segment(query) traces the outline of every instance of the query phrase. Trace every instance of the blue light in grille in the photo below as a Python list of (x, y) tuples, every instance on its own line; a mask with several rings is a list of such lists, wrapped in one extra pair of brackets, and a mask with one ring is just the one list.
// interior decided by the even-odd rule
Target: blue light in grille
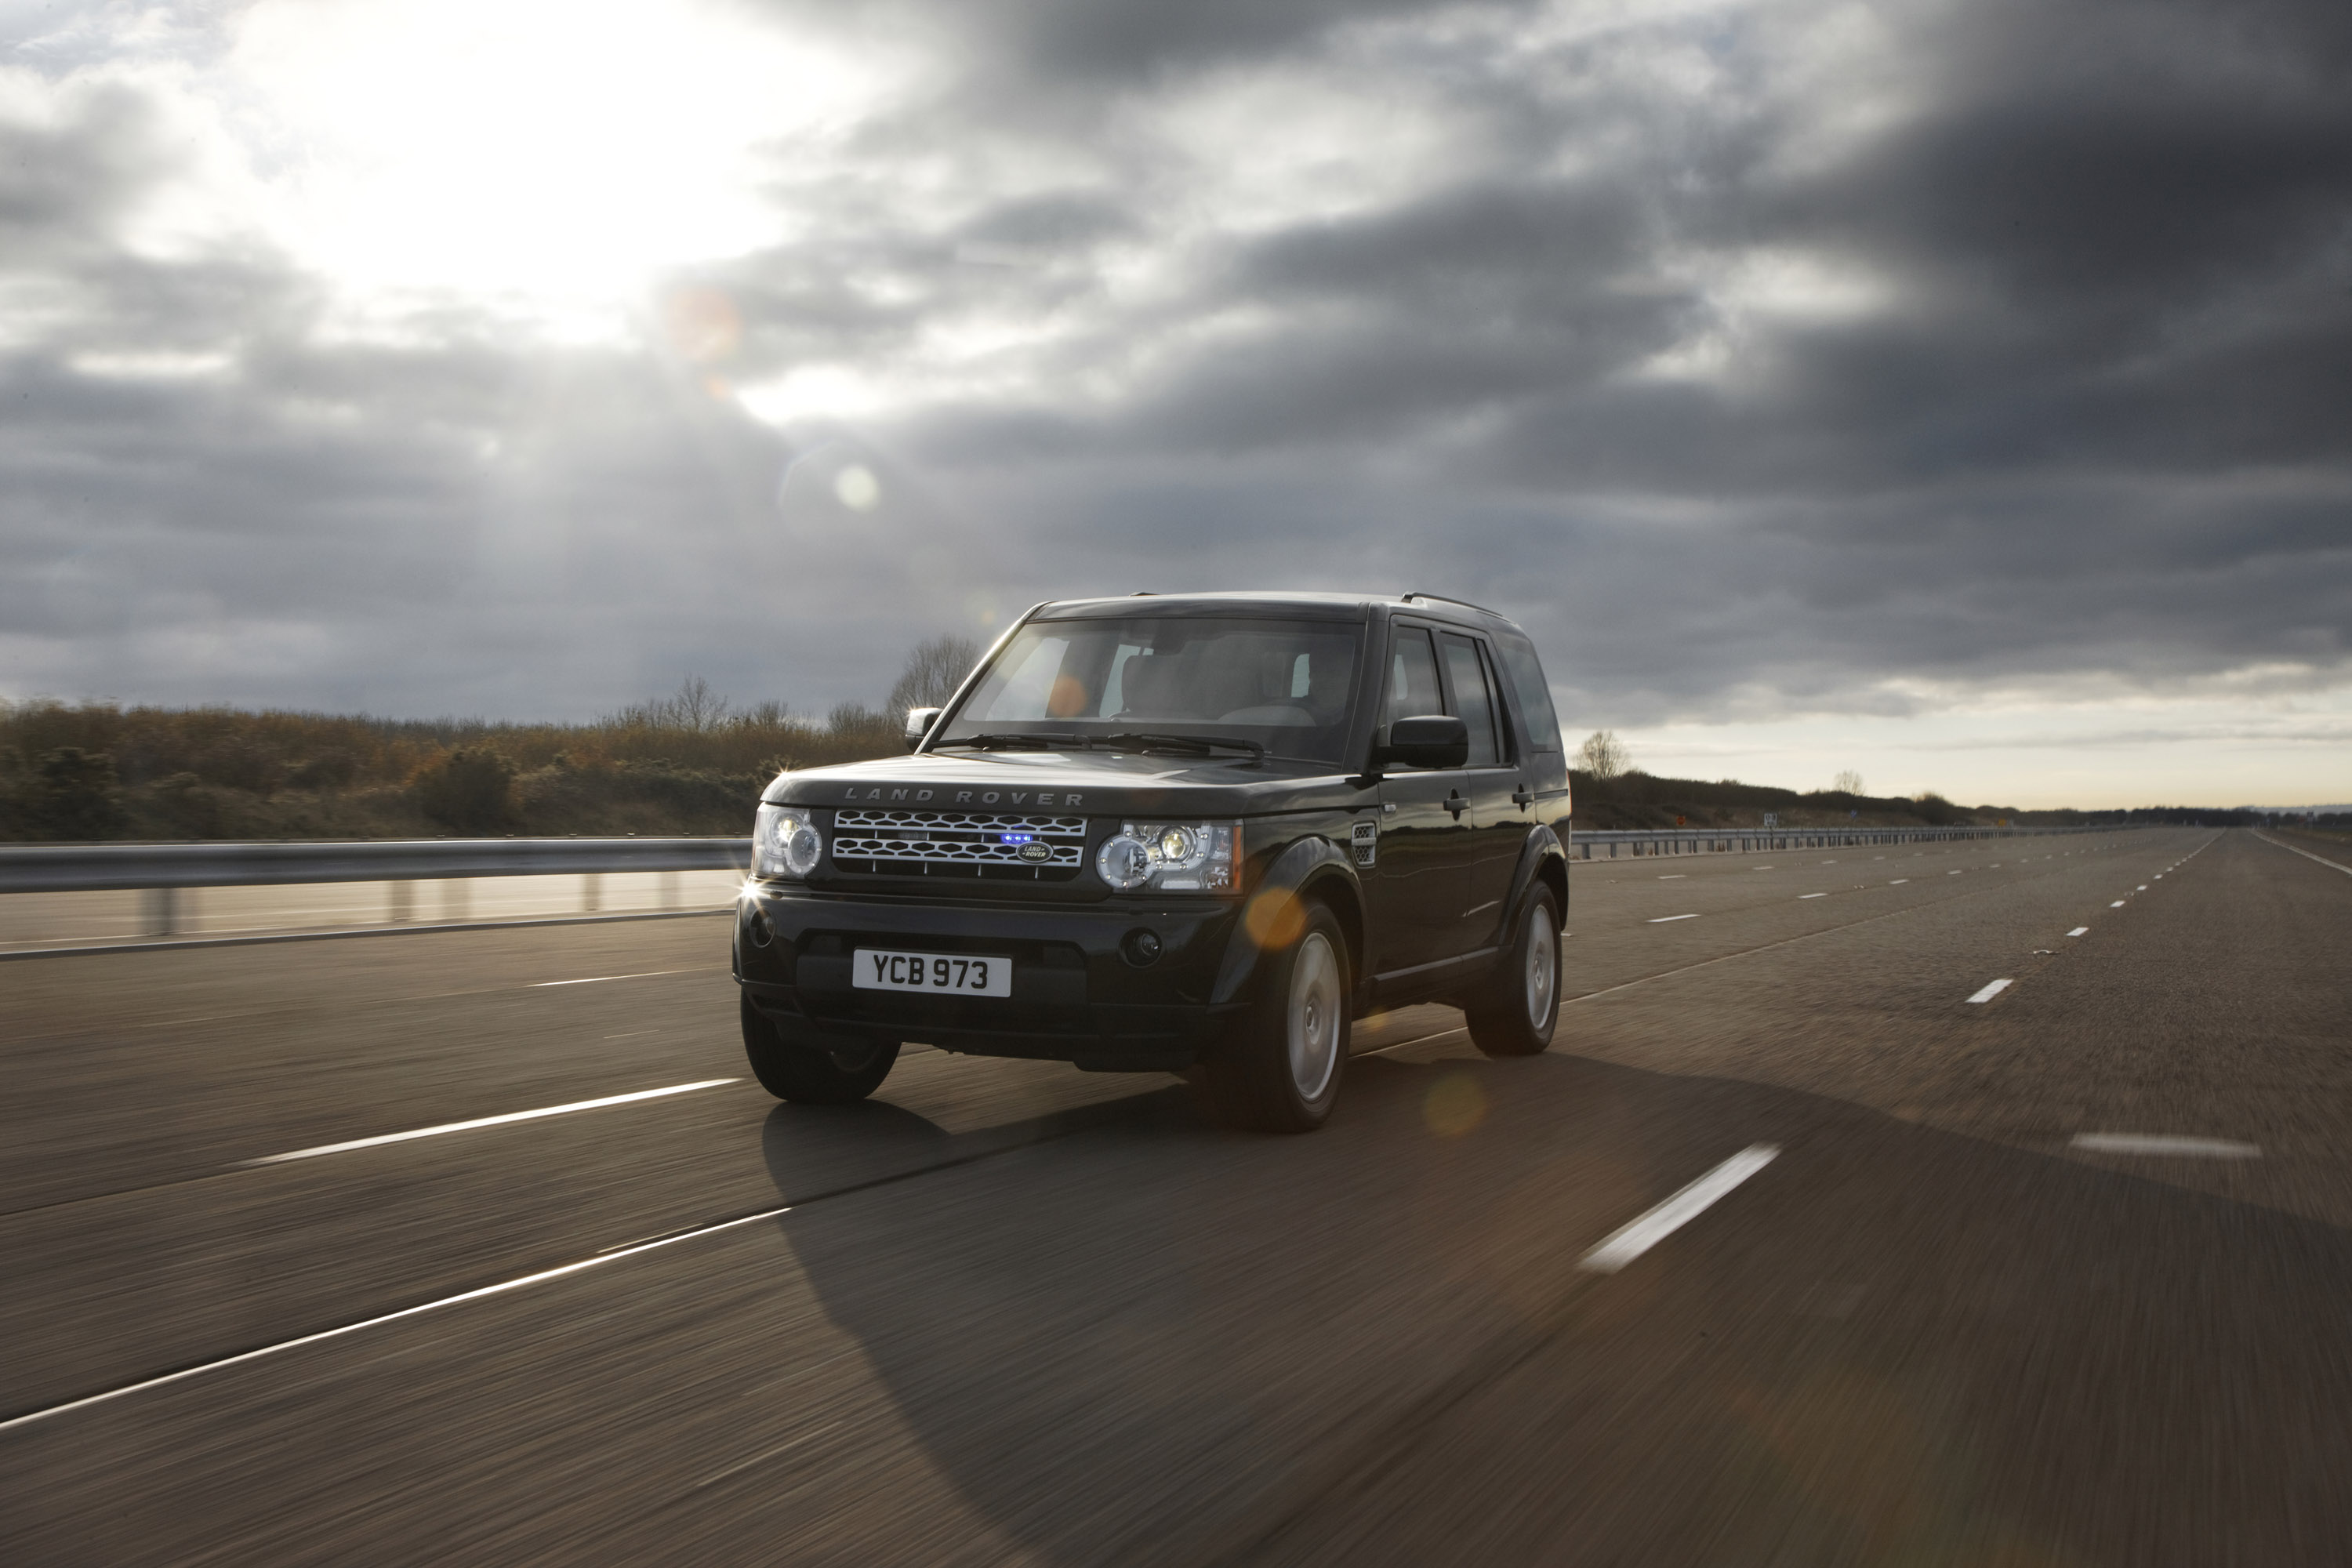
[(1004, 833), (1000, 835), (1000, 842), (1006, 845), (1020, 845), (1034, 842), (1034, 835), (1024, 833)]

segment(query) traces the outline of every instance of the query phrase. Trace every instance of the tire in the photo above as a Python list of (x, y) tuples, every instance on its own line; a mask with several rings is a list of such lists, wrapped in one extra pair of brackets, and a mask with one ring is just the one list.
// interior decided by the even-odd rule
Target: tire
[(1560, 959), (1557, 900), (1551, 889), (1538, 882), (1524, 902), (1511, 947), (1481, 994), (1466, 1000), (1467, 1025), (1474, 1043), (1484, 1054), (1496, 1058), (1541, 1055), (1552, 1041), (1559, 1004)]
[(865, 1099), (884, 1082), (900, 1049), (897, 1043), (870, 1043), (849, 1037), (820, 1034), (803, 1025), (772, 1019), (759, 1009), (747, 994), (740, 997), (742, 1033), (749, 1064), (760, 1083), (777, 1099), (803, 1104), (847, 1104)]
[(1302, 901), (1302, 930), (1287, 948), (1267, 957), (1262, 994), (1234, 1037), (1209, 1053), (1192, 1075), (1213, 1116), (1231, 1127), (1267, 1132), (1305, 1132), (1322, 1126), (1336, 1103), (1346, 1067), (1351, 985), (1347, 944), (1336, 916), (1319, 901)]

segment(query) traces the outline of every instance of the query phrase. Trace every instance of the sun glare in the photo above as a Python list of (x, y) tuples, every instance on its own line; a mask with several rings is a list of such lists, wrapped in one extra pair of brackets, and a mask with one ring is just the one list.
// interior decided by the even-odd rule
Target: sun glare
[(486, 7), (452, 0), (265, 0), (240, 16), (226, 62), (234, 121), (249, 149), (268, 229), (366, 308), (390, 295), (458, 296), (593, 336), (619, 328), (664, 269), (746, 252), (782, 237), (782, 216), (760, 195), (762, 163), (820, 142), (853, 111), (874, 77), (815, 46), (716, 6), (619, 3), (583, 7), (529, 0)]

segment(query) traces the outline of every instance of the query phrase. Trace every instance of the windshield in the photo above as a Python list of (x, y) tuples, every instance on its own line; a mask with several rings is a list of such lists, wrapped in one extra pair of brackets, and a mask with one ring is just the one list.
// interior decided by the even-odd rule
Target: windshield
[(1138, 616), (1115, 620), (1042, 621), (1023, 627), (990, 667), (980, 685), (937, 744), (950, 745), (992, 735), (1035, 733), (1092, 741), (1144, 734), (1244, 742), (1276, 755), (1338, 763), (1354, 689), (1360, 627), (1340, 623)]

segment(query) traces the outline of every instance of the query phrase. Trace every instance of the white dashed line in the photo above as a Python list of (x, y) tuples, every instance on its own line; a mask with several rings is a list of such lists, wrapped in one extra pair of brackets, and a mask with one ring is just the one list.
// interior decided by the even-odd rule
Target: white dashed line
[(2069, 931), (2066, 934), (2070, 937), (2078, 937), (2087, 933), (2089, 928), (2085, 926), (2079, 926)]
[(1991, 982), (1966, 999), (1969, 1004), (1982, 1004), (1990, 1001), (2014, 983), (2011, 978), (2000, 978)]
[(1578, 1267), (1597, 1273), (1615, 1273), (1695, 1218), (1771, 1162), (1780, 1152), (1778, 1146), (1759, 1143), (1743, 1150), (1611, 1235), (1586, 1253)]
[(1657, 917), (1650, 920), (1645, 923), (1664, 923), (1698, 918), (1696, 913), (1662, 917)]
[(1829, 896), (1825, 893), (1815, 893), (1799, 896), (1801, 900), (1823, 898)]
[(1959, 875), (1964, 873), (1959, 870), (1956, 869), (1948, 871), (1948, 875)]
[(1895, 879), (1891, 880), (1889, 885), (1903, 885), (1910, 879), (1906, 878), (1905, 879)]
[(1657, 879), (1686, 879), (1687, 874), (1668, 874), (1660, 876)]
[(2072, 1139), (2071, 1147), (2093, 1152), (2237, 1159), (2259, 1158), (2262, 1152), (2258, 1145), (2236, 1141), (2194, 1136), (2113, 1133), (2079, 1133)]
[(2119, 900), (2112, 902), (2109, 907), (2118, 909), (2124, 907), (2125, 900)]
[(2136, 890), (2140, 891), (2148, 890), (2148, 885), (2142, 884), (2137, 886)]
[(315, 1147), (243, 1162), (248, 1167), (268, 1165), (492, 1126), (538, 1119), (695, 1091), (740, 1081), (731, 1078), (714, 1080), (706, 1080), (436, 1126)]

